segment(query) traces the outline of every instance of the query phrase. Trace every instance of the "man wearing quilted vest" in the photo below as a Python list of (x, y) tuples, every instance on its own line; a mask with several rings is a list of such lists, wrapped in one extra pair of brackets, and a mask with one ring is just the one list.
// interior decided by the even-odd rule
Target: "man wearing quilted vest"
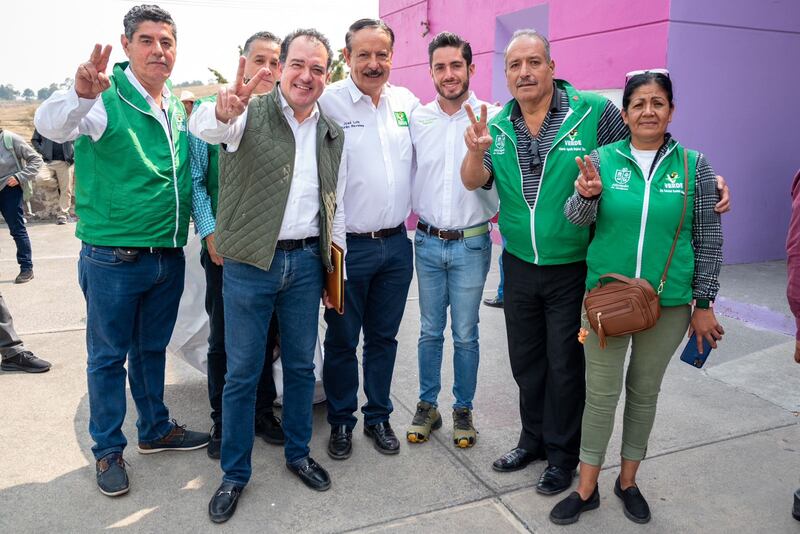
[(171, 93), (168, 79), (176, 57), (176, 26), (169, 13), (154, 5), (134, 6), (125, 16), (121, 45), (130, 62), (114, 64), (111, 75), (105, 74), (112, 47), (96, 45), (89, 60), (78, 67), (73, 88), (55, 93), (37, 110), (34, 122), (39, 133), (59, 143), (74, 140), (77, 176), (76, 209), (79, 219), (75, 235), (83, 242), (78, 267), (79, 281), (87, 303), (87, 370), (90, 417), (89, 430), (93, 439), (97, 483), (101, 492), (112, 497), (126, 493), (130, 486), (121, 454), (127, 443), (122, 431), (126, 408), (126, 373), (137, 409), (138, 452), (146, 454), (170, 450), (192, 450), (206, 446), (209, 434), (190, 431), (170, 419), (164, 400), (165, 349), (173, 331), (184, 282), (184, 247), (188, 228), (191, 189), (185, 113), (180, 101)]
[(209, 143), (226, 144), (220, 152), (220, 184), (215, 236), (217, 252), (224, 260), (223, 287), (227, 372), (223, 393), (221, 461), (224, 477), (209, 504), (210, 520), (223, 523), (234, 514), (240, 494), (251, 477), (251, 455), (254, 437), (253, 421), (257, 383), (263, 368), (269, 318), (276, 311), (282, 337), (283, 405), (286, 467), (314, 490), (325, 491), (331, 486), (329, 475), (310, 455), (315, 351), (320, 298), (330, 305), (323, 291), (324, 270), (332, 271), (330, 255), (332, 241), (345, 248), (343, 196), (345, 171), (342, 159), (344, 136), (341, 128), (328, 118), (316, 104), (329, 76), (332, 55), (327, 39), (313, 28), (290, 33), (281, 43), (280, 60), (282, 71), (280, 81), (270, 94), (250, 97), (258, 84), (269, 74), (263, 68), (244, 84), (245, 58), (241, 59), (235, 85), (221, 90), (215, 103), (203, 103), (191, 118), (191, 132)]
[(511, 367), (519, 389), (522, 430), (517, 447), (493, 463), (495, 471), (515, 471), (540, 458), (549, 462), (537, 485), (537, 492), (548, 495), (561, 492), (570, 487), (578, 461), (581, 421), (585, 395), (583, 350), (577, 339), (586, 274), (586, 253), (590, 231), (571, 225), (562, 214), (565, 201), (574, 192), (575, 157), (586, 155), (597, 147), (623, 138), (629, 133), (616, 106), (599, 95), (577, 91), (567, 82), (555, 79), (548, 39), (532, 30), (520, 30), (513, 35), (505, 53), (505, 72), (512, 99), (488, 124), (483, 110), (464, 135), (469, 150), (462, 165), (462, 180), (468, 189), (497, 187), (501, 205), (499, 224), (506, 241), (503, 259), (505, 280), (504, 307)]

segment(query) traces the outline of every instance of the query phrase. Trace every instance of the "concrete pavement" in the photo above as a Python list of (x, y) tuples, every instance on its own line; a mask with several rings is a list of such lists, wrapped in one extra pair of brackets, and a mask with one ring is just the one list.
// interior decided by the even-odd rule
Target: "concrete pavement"
[[(800, 524), (790, 515), (792, 491), (800, 484), (800, 367), (791, 361), (794, 344), (784, 298), (785, 266), (783, 262), (726, 267), (721, 280), (727, 316), (721, 320), (728, 332), (721, 348), (712, 354), (705, 370), (696, 370), (674, 359), (665, 378), (648, 456), (640, 470), (640, 486), (652, 507), (653, 521), (645, 527), (628, 522), (612, 489), (618, 470), (621, 413), (600, 481), (601, 506), (570, 527), (553, 526), (546, 515), (560, 497), (543, 498), (532, 489), (545, 464), (539, 462), (517, 473), (503, 474), (492, 471), (490, 462), (515, 445), (519, 430), (517, 391), (509, 368), (502, 310), (481, 308), (481, 362), (475, 416), (480, 439), (474, 449), (456, 450), (449, 439), (453, 421), (446, 415), (444, 427), (427, 443), (413, 446), (403, 441), (399, 456), (381, 456), (356, 426), (352, 459), (335, 462), (325, 454), (328, 432), (323, 406), (316, 407), (312, 455), (330, 471), (334, 486), (326, 493), (311, 492), (284, 468), (282, 449), (257, 440), (253, 456), (254, 476), (232, 521), (218, 527), (209, 522), (205, 508), (220, 479), (219, 466), (202, 451), (141, 456), (130, 446), (125, 457), (130, 464), (131, 492), (122, 498), (108, 499), (96, 490), (88, 430), (88, 405), (85, 381), (85, 305), (77, 284), (76, 263), (79, 244), (73, 235), (75, 225), (31, 224), (36, 279), (20, 287), (11, 283), (17, 272), (13, 244), (4, 228), (0, 229), (0, 286), (27, 346), (54, 365), (50, 373), (35, 375), (0, 373), (0, 532), (98, 532), (107, 530), (201, 532), (466, 532), (697, 532), (782, 533), (800, 532)], [(413, 282), (399, 336), (399, 350), (393, 386), (393, 425), (401, 437), (413, 414), (417, 396), (416, 343), (419, 327), (416, 282)], [(173, 416), (195, 430), (210, 428), (204, 376), (178, 358), (168, 358), (166, 398)], [(452, 348), (446, 348), (441, 403), (445, 413), (452, 400)], [(135, 445), (135, 409), (131, 400), (124, 432)], [(498, 279), (496, 249), (485, 295), (492, 295)]]

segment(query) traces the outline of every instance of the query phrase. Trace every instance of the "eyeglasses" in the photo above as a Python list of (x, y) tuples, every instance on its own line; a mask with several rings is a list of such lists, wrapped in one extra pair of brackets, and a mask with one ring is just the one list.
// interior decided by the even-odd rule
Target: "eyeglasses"
[(529, 146), (528, 147), (528, 154), (531, 158), (530, 166), (531, 172), (535, 172), (536, 168), (541, 167), (542, 163), (539, 153), (539, 141), (533, 137)]
[(625, 83), (627, 84), (630, 79), (635, 76), (649, 74), (659, 74), (664, 76), (670, 79), (670, 74), (668, 70), (660, 68), (656, 68), (657, 69), (636, 70), (628, 72), (625, 76)]

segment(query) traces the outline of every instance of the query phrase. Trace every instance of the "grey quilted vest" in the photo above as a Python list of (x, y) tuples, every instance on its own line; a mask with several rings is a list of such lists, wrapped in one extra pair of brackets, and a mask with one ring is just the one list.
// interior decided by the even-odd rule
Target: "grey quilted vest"
[[(271, 93), (251, 99), (247, 109), (246, 127), (238, 148), (235, 152), (220, 151), (219, 195), (215, 234), (218, 251), (223, 257), (269, 270), (274, 254), (284, 214), (294, 169), (295, 145), (293, 133), (280, 107), (279, 88), (278, 84)], [(320, 111), (317, 127), (317, 153), (320, 200), (319, 206), (320, 248), (323, 265), (328, 271), (332, 270), (330, 253), (333, 218), (336, 207), (336, 188), (344, 141), (343, 130)]]

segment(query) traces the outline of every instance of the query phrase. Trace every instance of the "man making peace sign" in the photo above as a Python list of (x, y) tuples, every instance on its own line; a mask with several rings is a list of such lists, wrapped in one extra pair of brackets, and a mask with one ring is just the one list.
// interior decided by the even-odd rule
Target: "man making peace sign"
[(121, 45), (130, 62), (115, 64), (110, 75), (105, 74), (112, 47), (96, 45), (89, 60), (78, 67), (73, 88), (55, 93), (36, 111), (35, 126), (44, 136), (60, 143), (75, 139), (75, 159), (77, 172), (76, 211), (80, 219), (75, 234), (83, 241), (78, 268), (80, 284), (87, 303), (87, 367), (91, 433), (98, 485), (102, 493), (113, 497), (128, 492), (129, 485), (122, 454), (127, 442), (121, 430), (126, 411), (125, 360), (132, 395), (138, 411), (138, 451), (143, 454), (171, 450), (190, 450), (205, 447), (209, 434), (190, 431), (171, 420), (163, 401), (166, 346), (172, 334), (184, 282), (184, 246), (187, 238), (191, 189), (185, 110), (167, 83), (176, 57), (176, 26), (169, 13), (154, 5), (134, 6), (125, 16)]

